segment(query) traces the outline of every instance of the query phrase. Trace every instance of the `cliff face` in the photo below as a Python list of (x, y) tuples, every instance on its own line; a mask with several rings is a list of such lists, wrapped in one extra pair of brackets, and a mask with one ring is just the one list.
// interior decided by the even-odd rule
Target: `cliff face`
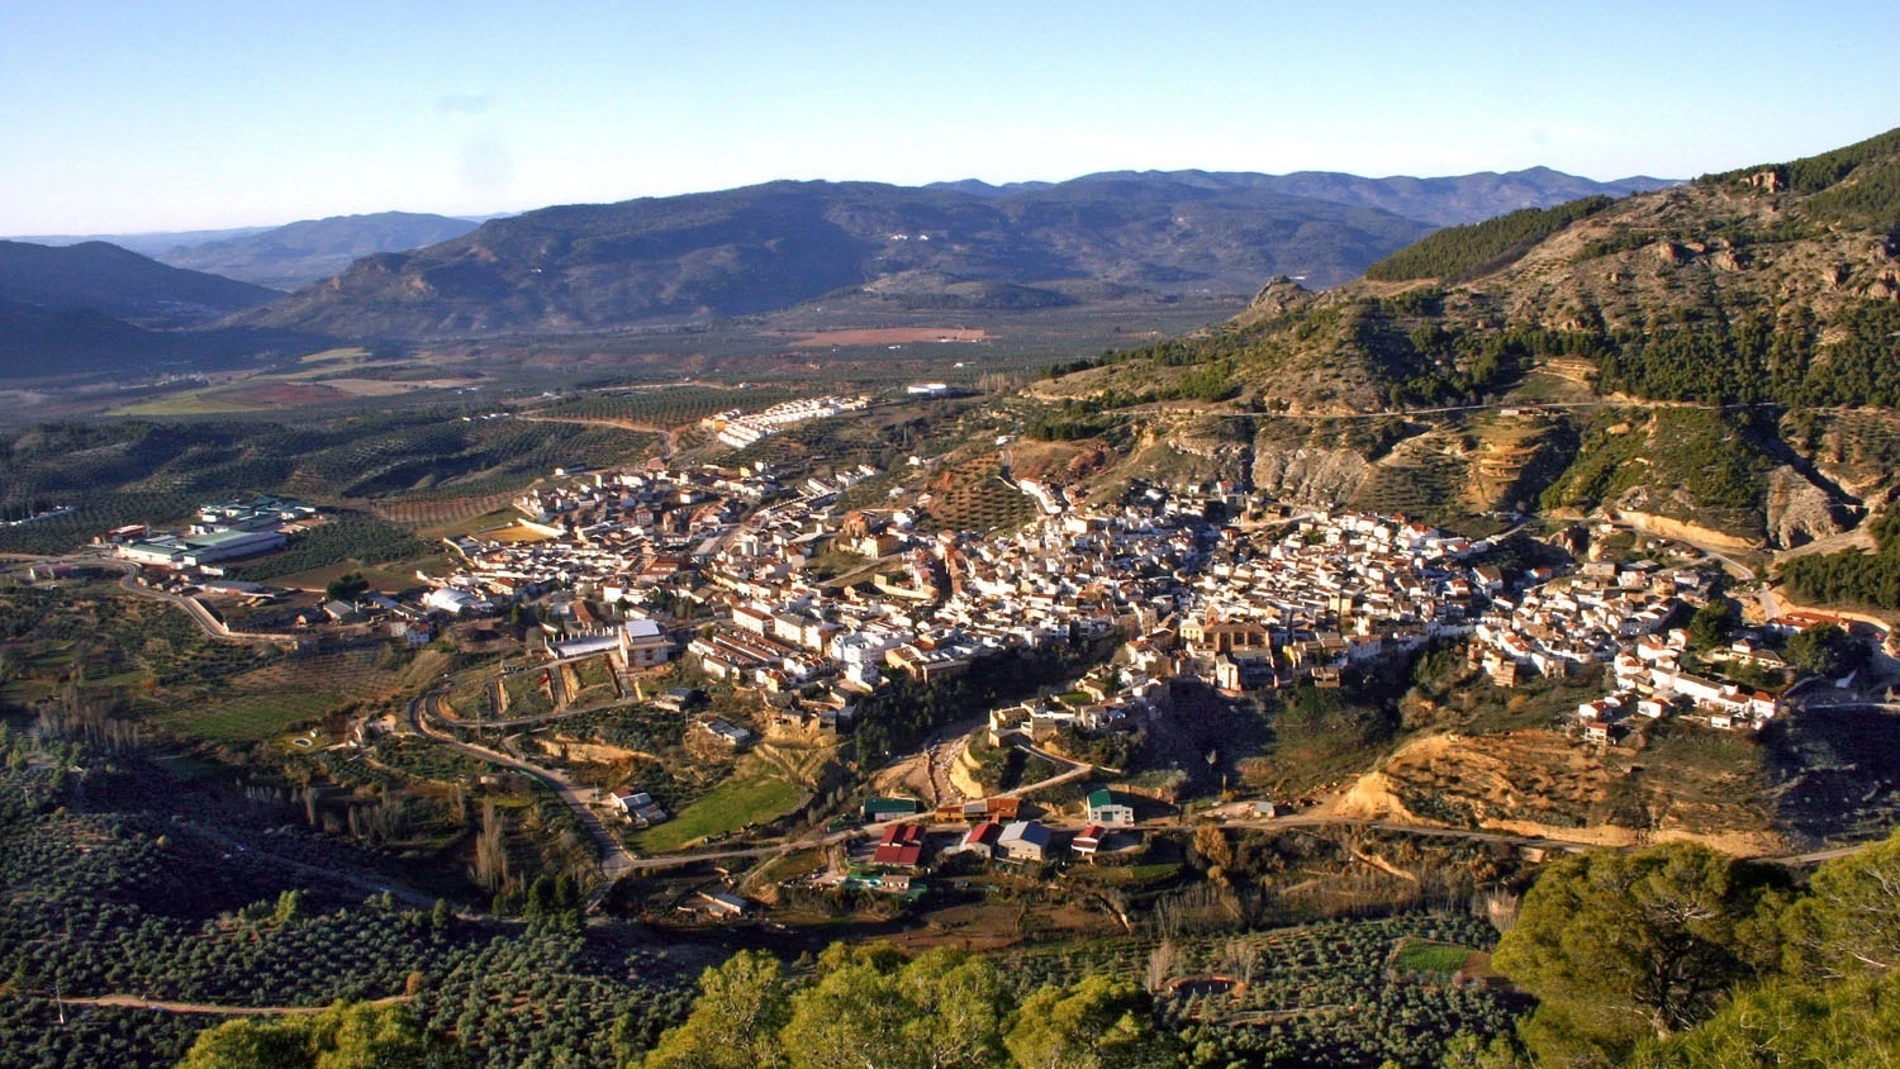
[(1808, 478), (1792, 465), (1784, 465), (1773, 470), (1768, 477), (1765, 511), (1769, 543), (1776, 548), (1791, 548), (1841, 533), (1853, 526), (1857, 518), (1845, 502)]
[(1374, 467), (1363, 455), (1349, 448), (1329, 448), (1322, 446), (1290, 446), (1267, 443), (1256, 449), (1251, 472), (1253, 483), (1259, 491), (1281, 499), (1330, 505), (1354, 500), (1374, 474)]

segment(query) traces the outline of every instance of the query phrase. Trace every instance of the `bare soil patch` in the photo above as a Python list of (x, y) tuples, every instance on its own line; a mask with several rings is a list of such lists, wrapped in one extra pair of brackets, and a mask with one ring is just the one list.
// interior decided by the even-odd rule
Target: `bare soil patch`
[(322, 384), (274, 383), (245, 387), (220, 395), (222, 399), (285, 407), (332, 402), (347, 396), (344, 392)]

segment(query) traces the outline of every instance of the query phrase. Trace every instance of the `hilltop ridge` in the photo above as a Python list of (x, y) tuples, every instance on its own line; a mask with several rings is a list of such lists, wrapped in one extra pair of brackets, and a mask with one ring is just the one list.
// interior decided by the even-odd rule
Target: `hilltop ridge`
[[(1234, 321), (1189, 337), (1068, 367), (1036, 391), (1053, 402), (1140, 424), (1150, 434), (1231, 439), (1237, 426), (1252, 427), (1250, 472), (1280, 491), (1342, 501), (1380, 500), (1399, 485), (1429, 487), (1421, 499), (1451, 509), (1610, 507), (1700, 524), (1748, 542), (1785, 546), (1838, 533), (1885, 503), (1895, 487), (1885, 457), (1900, 388), (1900, 130), (1807, 160), (1748, 168), (1622, 199), (1599, 196), (1437, 232), (1369, 267), (1367, 279), (1318, 294), (1277, 279)], [(1526, 406), (1540, 413), (1502, 427), (1497, 412)]]

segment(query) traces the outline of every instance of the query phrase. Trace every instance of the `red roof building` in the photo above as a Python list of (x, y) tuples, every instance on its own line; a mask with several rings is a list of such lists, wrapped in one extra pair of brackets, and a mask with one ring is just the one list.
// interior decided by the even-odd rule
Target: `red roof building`
[(1105, 836), (1105, 829), (1100, 824), (1090, 824), (1074, 837), (1071, 844), (1072, 850), (1079, 856), (1090, 856), (1098, 851)]
[(973, 827), (964, 835), (956, 850), (961, 851), (976, 852), (986, 858), (993, 857), (995, 843), (1000, 836), (1001, 825), (995, 822), (984, 822)]
[(921, 864), (924, 845), (925, 829), (919, 824), (895, 824), (886, 828), (880, 843), (873, 854), (873, 863), (882, 866), (914, 868)]

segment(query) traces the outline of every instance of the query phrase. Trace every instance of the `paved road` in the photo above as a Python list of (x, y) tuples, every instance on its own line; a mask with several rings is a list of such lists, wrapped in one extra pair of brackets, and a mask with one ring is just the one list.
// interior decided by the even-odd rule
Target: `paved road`
[(470, 756), (522, 772), (534, 778), (556, 794), (573, 812), (597, 847), (597, 862), (603, 881), (589, 904), (591, 908), (604, 898), (615, 882), (635, 869), (636, 860), (591, 807), (599, 793), (592, 788), (579, 787), (557, 772), (496, 750), (457, 740), (435, 729), (430, 722), (436, 719), (434, 704), (439, 698), (438, 691), (410, 701), (407, 709), (410, 726), (422, 737)]
[(296, 643), (308, 637), (284, 633), (247, 632), (233, 630), (220, 620), (196, 597), (181, 595), (140, 585), (133, 571), (123, 576), (120, 581), (121, 588), (134, 595), (168, 602), (184, 610), (207, 636), (218, 640), (245, 644), (279, 646)]
[(168, 602), (184, 610), (207, 636), (217, 640), (237, 643), (277, 645), (296, 642), (305, 636), (285, 634), (233, 631), (196, 598), (177, 594), (141, 585), (136, 581), (142, 570), (137, 563), (92, 553), (75, 553), (61, 556), (43, 556), (23, 554), (0, 554), (0, 558), (113, 569), (121, 572), (120, 587), (127, 593), (148, 599)]

